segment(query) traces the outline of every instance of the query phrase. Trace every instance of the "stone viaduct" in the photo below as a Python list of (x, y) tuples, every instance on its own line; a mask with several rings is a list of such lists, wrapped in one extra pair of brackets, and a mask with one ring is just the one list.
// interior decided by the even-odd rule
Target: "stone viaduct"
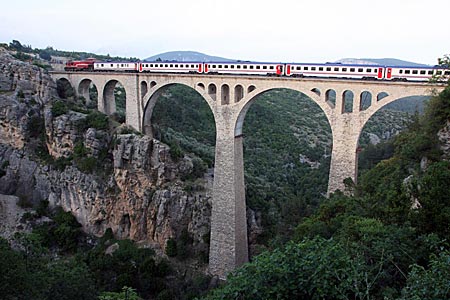
[[(329, 177), (328, 193), (344, 188), (343, 180), (349, 177), (356, 181), (357, 177), (357, 154), (358, 140), (363, 127), (372, 115), (384, 106), (398, 99), (409, 96), (426, 95), (442, 90), (443, 86), (426, 83), (344, 80), (338, 79), (239, 76), (192, 74), (108, 73), (86, 72), (51, 72), (55, 81), (63, 79), (68, 80), (74, 88), (77, 95), (89, 99), (89, 85), (94, 84), (98, 91), (98, 110), (107, 114), (115, 113), (115, 100), (113, 92), (117, 82), (121, 83), (126, 92), (126, 123), (139, 131), (151, 135), (151, 118), (153, 109), (160, 95), (171, 85), (180, 84), (190, 87), (199, 93), (209, 106), (214, 116), (216, 128), (216, 140), (214, 178), (209, 267), (211, 273), (225, 279), (227, 273), (248, 261), (248, 252), (243, 155), (243, 125), (247, 111), (258, 95), (273, 89), (281, 88), (294, 90), (305, 94), (321, 108), (326, 116), (331, 127), (333, 144)], [(345, 102), (352, 98), (350, 108)]]

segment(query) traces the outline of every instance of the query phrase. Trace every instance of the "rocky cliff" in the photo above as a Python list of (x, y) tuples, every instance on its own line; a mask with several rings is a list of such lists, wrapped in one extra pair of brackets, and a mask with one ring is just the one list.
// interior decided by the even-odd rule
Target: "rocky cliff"
[[(66, 113), (56, 116), (52, 111), (52, 103), (57, 99), (55, 82), (38, 67), (17, 60), (0, 47), (0, 194), (16, 195), (22, 204), (36, 205), (42, 200), (48, 200), (51, 206), (62, 206), (64, 210), (72, 212), (87, 233), (100, 236), (110, 227), (117, 238), (129, 238), (157, 249), (164, 250), (168, 238), (177, 238), (184, 232), (188, 233), (198, 251), (207, 251), (211, 208), (212, 172), (208, 172), (200, 179), (191, 175), (195, 167), (191, 157), (185, 156), (177, 161), (172, 160), (168, 146), (148, 137), (137, 134), (120, 134), (121, 128), (113, 130), (102, 130), (90, 127), (86, 129), (79, 124), (86, 121), (88, 113), (70, 110)], [(13, 198), (5, 197), (3, 203)]]

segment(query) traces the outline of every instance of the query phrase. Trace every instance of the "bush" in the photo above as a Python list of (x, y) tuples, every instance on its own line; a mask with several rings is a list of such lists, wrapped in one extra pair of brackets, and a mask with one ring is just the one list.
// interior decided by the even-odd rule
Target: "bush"
[(169, 238), (166, 243), (166, 247), (165, 251), (167, 256), (172, 257), (178, 256), (177, 255), (177, 245), (176, 241), (172, 238)]
[(61, 115), (66, 114), (69, 110), (69, 109), (66, 103), (62, 101), (57, 101), (53, 103), (51, 110), (53, 117), (57, 117)]

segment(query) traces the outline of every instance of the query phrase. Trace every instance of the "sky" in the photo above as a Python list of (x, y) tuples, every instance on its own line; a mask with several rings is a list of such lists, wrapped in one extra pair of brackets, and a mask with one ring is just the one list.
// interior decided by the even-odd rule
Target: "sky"
[(233, 59), (275, 62), (330, 62), (345, 58), (395, 58), (419, 63), (436, 64), (438, 58), (450, 53), (450, 24), (449, 20), (450, 0), (247, 0), (130, 0), (126, 1), (110, 0), (79, 0), (75, 1), (59, 0), (0, 0), (0, 43), (8, 43), (15, 39), (34, 48), (45, 48), (49, 46), (60, 50), (92, 52), (117, 56), (144, 58), (168, 51), (188, 50)]

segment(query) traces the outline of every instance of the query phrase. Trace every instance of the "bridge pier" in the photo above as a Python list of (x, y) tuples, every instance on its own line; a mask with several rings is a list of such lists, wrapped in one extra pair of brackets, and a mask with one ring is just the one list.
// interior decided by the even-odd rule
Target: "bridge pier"
[(248, 261), (248, 250), (245, 193), (244, 180), (243, 151), (243, 136), (237, 136), (236, 138), (234, 129), (235, 119), (231, 108), (227, 106), (217, 106), (215, 111), (216, 123), (216, 143), (214, 177), (211, 225), (210, 253), (209, 260), (209, 269), (211, 274), (218, 275), (220, 279), (226, 279), (227, 274), (242, 264)]
[(331, 128), (332, 129), (333, 143), (330, 166), (328, 189), (327, 194), (329, 194), (339, 189), (339, 190), (343, 191), (345, 190), (344, 179), (351, 178), (356, 183), (357, 179), (358, 161), (358, 154), (357, 152), (359, 136), (363, 126), (359, 121), (358, 115), (351, 113), (345, 113), (332, 117)]

